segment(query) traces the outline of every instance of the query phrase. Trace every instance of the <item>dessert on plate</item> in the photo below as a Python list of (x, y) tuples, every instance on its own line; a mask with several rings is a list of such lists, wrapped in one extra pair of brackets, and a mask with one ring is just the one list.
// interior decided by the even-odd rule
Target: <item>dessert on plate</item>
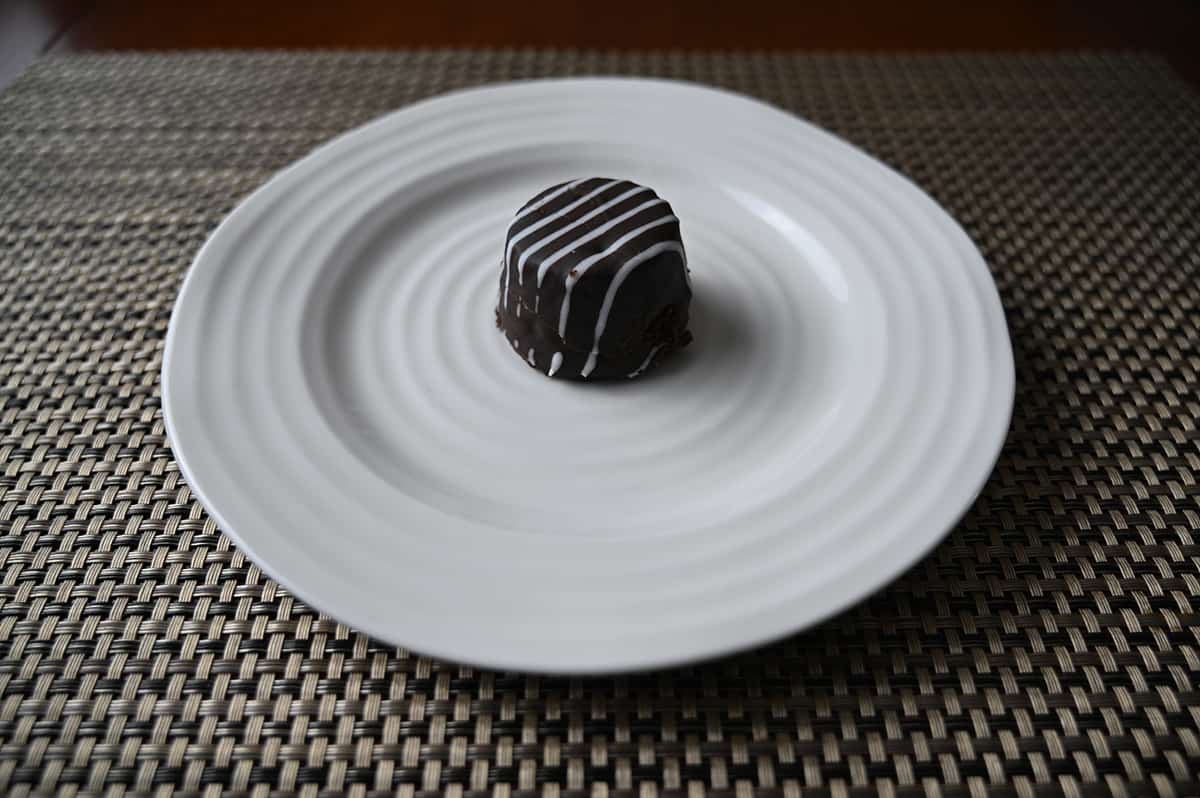
[(635, 378), (690, 342), (688, 320), (691, 286), (678, 220), (668, 203), (651, 189), (626, 180), (595, 177), (574, 180), (549, 187), (520, 207), (509, 227), (501, 267), (496, 322), (516, 353), (532, 366), (553, 379), (590, 379)]

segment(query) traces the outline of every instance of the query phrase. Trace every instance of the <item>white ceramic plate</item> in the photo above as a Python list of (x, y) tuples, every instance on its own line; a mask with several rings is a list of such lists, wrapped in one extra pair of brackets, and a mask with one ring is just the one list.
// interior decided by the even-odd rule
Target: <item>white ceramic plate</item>
[[(463, 662), (548, 672), (603, 672), (672, 664), (745, 648), (808, 626), (880, 588), (934, 546), (969, 506), (990, 472), (1009, 424), (1014, 382), (1012, 355), (996, 290), (981, 256), (954, 220), (912, 183), (850, 145), (784, 112), (740, 96), (684, 83), (587, 78), (510, 84), (456, 93), (416, 104), (342, 136), (279, 174), (237, 208), (202, 249), (185, 281), (166, 339), (163, 409), (180, 469), (222, 529), (270, 574), (313, 606), (379, 638)], [(655, 372), (622, 384), (574, 384), (546, 379), (515, 355), (493, 321), (506, 222), (525, 199), (554, 182), (590, 175), (624, 177), (652, 186), (675, 206), (694, 282), (693, 346)]]

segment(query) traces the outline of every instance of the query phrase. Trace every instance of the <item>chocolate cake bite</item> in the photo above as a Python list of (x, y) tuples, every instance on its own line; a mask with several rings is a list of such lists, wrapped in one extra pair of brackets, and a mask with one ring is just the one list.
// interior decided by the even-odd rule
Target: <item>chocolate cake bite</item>
[(518, 210), (508, 230), (501, 270), (497, 323), (517, 353), (540, 372), (557, 379), (599, 379), (638, 376), (692, 340), (687, 328), (691, 288), (679, 223), (668, 203), (648, 188), (626, 180), (587, 178), (552, 186), (534, 197)]

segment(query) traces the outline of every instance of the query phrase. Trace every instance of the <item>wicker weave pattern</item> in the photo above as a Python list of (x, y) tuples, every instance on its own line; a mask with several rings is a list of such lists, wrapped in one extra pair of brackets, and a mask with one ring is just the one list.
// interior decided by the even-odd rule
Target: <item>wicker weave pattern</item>
[[(1200, 100), (1154, 60), (1107, 56), (903, 58), (528, 53), (96, 56), (41, 62), (0, 97), (0, 793), (254, 792), (450, 794), (899, 796), (1200, 795), (1200, 396)], [(655, 74), (699, 80), (761, 96), (837, 131), (913, 177), (956, 214), (981, 247), (999, 282), (1016, 350), (1019, 389), (1010, 439), (990, 485), (950, 538), (896, 584), (821, 627), (762, 650), (684, 670), (607, 679), (553, 679), (463, 669), (380, 644), (309, 610), (268, 579), (224, 539), (181, 480), (164, 435), (158, 395), (161, 346), (175, 292), (192, 256), (221, 217), (274, 171), (334, 134), (425, 95), (494, 80), (587, 73)]]

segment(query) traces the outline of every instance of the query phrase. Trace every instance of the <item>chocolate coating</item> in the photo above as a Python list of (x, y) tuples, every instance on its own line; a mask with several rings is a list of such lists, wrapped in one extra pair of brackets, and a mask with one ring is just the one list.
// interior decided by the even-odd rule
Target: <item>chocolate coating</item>
[(560, 379), (600, 379), (637, 376), (692, 340), (687, 328), (691, 288), (678, 221), (667, 202), (650, 189), (625, 180), (589, 178), (551, 186), (521, 207), (509, 228), (501, 268), (497, 323), (519, 356), (546, 375)]

